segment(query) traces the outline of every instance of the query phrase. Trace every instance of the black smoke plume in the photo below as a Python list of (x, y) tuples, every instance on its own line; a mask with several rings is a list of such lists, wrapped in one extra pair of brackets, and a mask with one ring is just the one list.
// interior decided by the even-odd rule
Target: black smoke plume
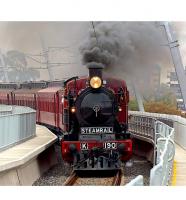
[(94, 22), (95, 32), (92, 26), (88, 36), (83, 44), (80, 48), (80, 51), (82, 55), (82, 60), (83, 64), (88, 65), (93, 62), (100, 63), (104, 65), (107, 72), (109, 72), (120, 75), (120, 72), (137, 73), (157, 64), (165, 66), (169, 63), (169, 52), (168, 48), (163, 45), (167, 43), (166, 38), (163, 34), (161, 28), (154, 22)]

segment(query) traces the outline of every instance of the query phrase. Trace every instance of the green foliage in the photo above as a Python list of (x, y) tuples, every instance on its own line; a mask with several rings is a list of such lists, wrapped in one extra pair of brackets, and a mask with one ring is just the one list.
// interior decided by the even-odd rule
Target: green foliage
[(182, 113), (178, 110), (177, 110), (176, 106), (172, 104), (168, 104), (162, 101), (149, 101), (151, 102), (146, 102), (144, 108), (145, 106), (145, 110), (146, 112), (159, 113), (168, 114), (179, 115)]
[(129, 110), (136, 111), (140, 110), (138, 108), (138, 106), (137, 101), (135, 99), (131, 99), (129, 102)]

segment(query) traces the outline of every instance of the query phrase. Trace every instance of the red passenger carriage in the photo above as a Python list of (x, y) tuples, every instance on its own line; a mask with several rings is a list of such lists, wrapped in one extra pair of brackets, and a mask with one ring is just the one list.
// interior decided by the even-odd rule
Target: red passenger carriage
[(19, 89), (17, 90), (12, 91), (12, 103), (13, 105), (26, 106), (34, 109), (37, 110), (37, 104), (36, 100), (37, 96), (36, 96), (38, 91), (41, 89)]
[(10, 89), (1, 89), (0, 92), (0, 104), (4, 104), (11, 105), (12, 103), (12, 91), (14, 90)]
[(52, 128), (60, 129), (61, 119), (61, 113), (62, 109), (60, 109), (62, 94), (62, 88), (60, 87), (51, 87), (37, 91), (37, 103), (38, 107), (37, 109), (38, 115), (37, 122), (43, 124), (48, 125)]

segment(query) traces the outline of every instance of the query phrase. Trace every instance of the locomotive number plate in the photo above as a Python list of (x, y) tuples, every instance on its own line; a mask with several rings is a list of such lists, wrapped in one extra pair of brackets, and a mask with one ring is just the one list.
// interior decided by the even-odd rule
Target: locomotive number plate
[(94, 134), (109, 133), (109, 134), (113, 133), (113, 127), (81, 127), (81, 134)]
[(106, 142), (104, 143), (103, 144), (103, 148), (106, 149), (117, 149), (117, 143), (113, 142)]
[(88, 150), (88, 143), (81, 143), (80, 146), (81, 150)]

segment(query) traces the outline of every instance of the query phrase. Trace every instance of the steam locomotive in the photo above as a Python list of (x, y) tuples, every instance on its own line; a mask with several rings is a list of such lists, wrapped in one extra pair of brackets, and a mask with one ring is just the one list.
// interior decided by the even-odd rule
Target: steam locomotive
[(62, 156), (65, 161), (73, 164), (75, 170), (112, 170), (120, 168), (122, 161), (128, 161), (132, 155), (132, 141), (130, 138), (130, 134), (128, 131), (128, 111), (129, 93), (125, 81), (103, 76), (103, 70), (102, 66), (97, 65), (89, 66), (89, 76), (80, 78), (76, 77), (73, 77), (65, 81), (49, 82), (41, 81), (43, 82), (24, 83), (20, 85), (14, 84), (0, 84), (0, 104), (4, 104), (28, 106), (36, 110), (36, 122), (46, 126), (51, 130), (60, 135), (60, 141)]
[(127, 161), (132, 156), (132, 141), (130, 138), (130, 133), (127, 131), (128, 127), (128, 111), (129, 93), (126, 86), (126, 83), (122, 80), (104, 77), (102, 73), (103, 69), (102, 66), (97, 65), (89, 66), (89, 74), (88, 78), (79, 78), (75, 77), (65, 83), (64, 90), (64, 94), (62, 95), (64, 136), (61, 142), (62, 152), (63, 159), (69, 162), (73, 162), (75, 170), (90, 170), (94, 169), (107, 170), (112, 170), (120, 168), (121, 161)]

